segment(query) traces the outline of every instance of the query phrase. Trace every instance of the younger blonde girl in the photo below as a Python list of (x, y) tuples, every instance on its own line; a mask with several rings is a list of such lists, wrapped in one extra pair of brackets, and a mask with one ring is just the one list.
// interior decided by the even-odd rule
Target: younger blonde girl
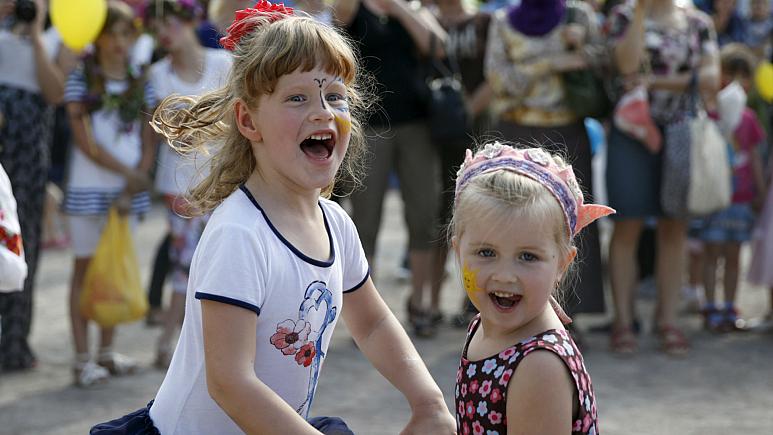
[(579, 230), (598, 218), (614, 212), (607, 207), (583, 203), (583, 197), (571, 167), (539, 148), (521, 149), (495, 143), (487, 145), (473, 156), (470, 151), (457, 176), (454, 211), (452, 222), (453, 246), (462, 271), (465, 290), (480, 314), (471, 322), (457, 375), (456, 400), (457, 433), (511, 433), (594, 434), (598, 433), (596, 403), (590, 379), (579, 350), (563, 325), (569, 321), (552, 296), (560, 286), (577, 253), (573, 241)]

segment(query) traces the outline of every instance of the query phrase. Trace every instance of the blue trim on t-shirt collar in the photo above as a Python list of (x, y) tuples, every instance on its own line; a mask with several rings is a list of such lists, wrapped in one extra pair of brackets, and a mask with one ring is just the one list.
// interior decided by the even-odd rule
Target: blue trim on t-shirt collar
[(261, 213), (270, 228), (280, 241), (286, 245), (294, 254), (302, 260), (310, 264), (321, 267), (328, 267), (332, 266), (335, 260), (335, 251), (332, 234), (324, 208), (320, 202), (317, 203), (322, 213), (325, 227), (328, 237), (330, 251), (330, 255), (328, 261), (317, 260), (306, 255), (289, 242), (275, 227), (265, 212), (248, 189), (243, 184), (238, 187), (247, 197), (252, 203)]

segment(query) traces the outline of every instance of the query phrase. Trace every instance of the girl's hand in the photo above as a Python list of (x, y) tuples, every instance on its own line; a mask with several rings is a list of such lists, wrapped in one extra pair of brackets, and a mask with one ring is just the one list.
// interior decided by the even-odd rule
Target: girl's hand
[(566, 46), (571, 49), (582, 47), (584, 44), (586, 36), (586, 28), (579, 24), (567, 24), (562, 31), (562, 37)]
[(128, 172), (125, 176), (127, 182), (126, 187), (126, 191), (130, 193), (136, 193), (144, 191), (150, 189), (151, 185), (151, 181), (148, 175), (143, 172), (134, 170)]
[(456, 421), (447, 408), (444, 402), (434, 405), (430, 405), (420, 408), (414, 408), (411, 419), (400, 435), (415, 435), (434, 434), (451, 435), (456, 434)]
[(34, 21), (32, 23), (31, 29), (32, 33), (40, 35), (44, 32), (45, 24), (46, 19), (48, 15), (48, 3), (44, 0), (34, 0), (36, 7), (36, 13)]
[(120, 215), (124, 216), (129, 214), (131, 210), (132, 202), (132, 195), (124, 190), (119, 197), (114, 200), (112, 206), (115, 207)]

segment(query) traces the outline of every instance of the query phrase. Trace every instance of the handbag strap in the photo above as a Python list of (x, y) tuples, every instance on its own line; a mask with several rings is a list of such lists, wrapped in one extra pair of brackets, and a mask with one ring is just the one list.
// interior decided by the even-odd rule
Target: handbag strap
[(693, 117), (697, 117), (699, 113), (703, 110), (702, 101), (698, 85), (699, 79), (697, 71), (693, 71), (691, 74), (687, 89), (685, 93), (688, 100), (688, 111), (689, 115)]
[(446, 50), (446, 57), (450, 64), (447, 66), (435, 56), (435, 52), (438, 40), (438, 39), (434, 33), (430, 31), (429, 64), (434, 70), (438, 72), (445, 78), (454, 78), (459, 79), (461, 76), (460, 70), (455, 53), (450, 50)]

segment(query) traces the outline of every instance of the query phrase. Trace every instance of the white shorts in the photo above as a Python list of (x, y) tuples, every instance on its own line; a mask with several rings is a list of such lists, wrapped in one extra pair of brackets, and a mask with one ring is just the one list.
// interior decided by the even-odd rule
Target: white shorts
[[(71, 249), (75, 258), (87, 258), (93, 256), (95, 250), (107, 221), (108, 215), (68, 215), (71, 244)], [(138, 221), (137, 215), (130, 215), (129, 220), (130, 232), (134, 234)]]

